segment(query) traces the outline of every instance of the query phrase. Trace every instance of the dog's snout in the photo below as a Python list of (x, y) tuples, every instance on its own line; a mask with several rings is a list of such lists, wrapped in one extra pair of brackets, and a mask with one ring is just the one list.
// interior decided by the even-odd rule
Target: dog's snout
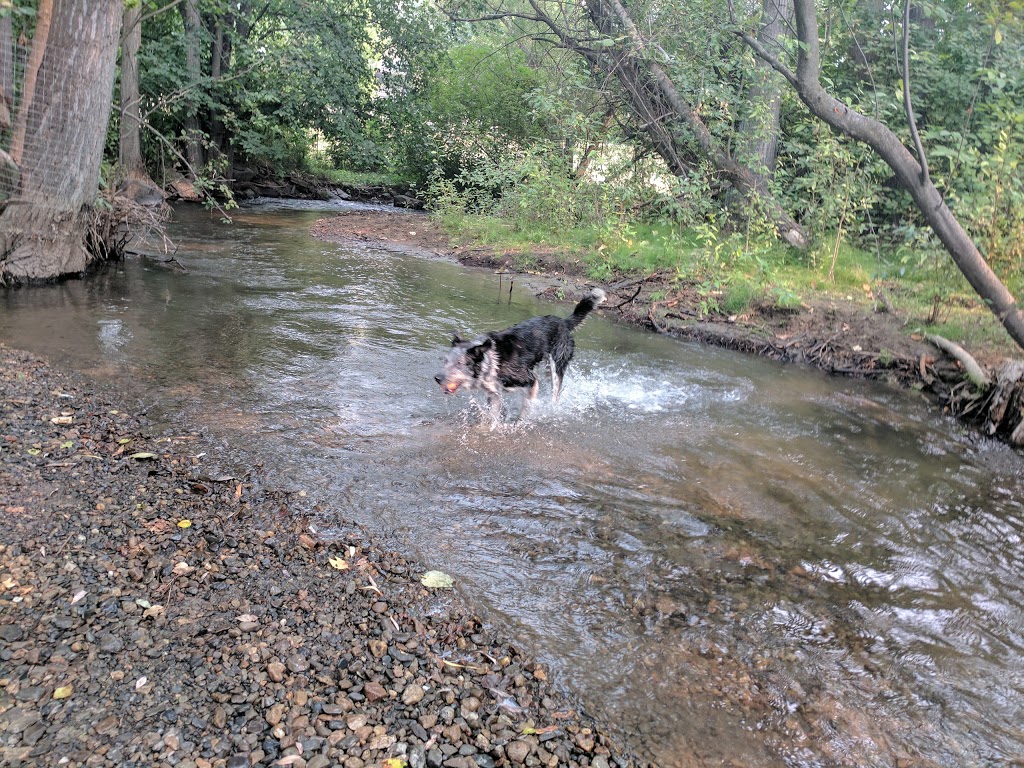
[(442, 384), (442, 378), (440, 374), (434, 376), (434, 378), (436, 383), (440, 385)]

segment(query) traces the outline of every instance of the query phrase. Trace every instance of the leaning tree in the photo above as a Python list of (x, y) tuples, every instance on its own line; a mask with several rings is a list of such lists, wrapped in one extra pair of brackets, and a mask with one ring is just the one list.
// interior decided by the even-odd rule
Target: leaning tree
[(795, 67), (791, 67), (781, 54), (768, 49), (748, 27), (737, 24), (735, 32), (757, 55), (783, 76), (812, 114), (834, 129), (867, 145), (882, 158), (892, 171), (899, 186), (908, 192), (923, 216), (968, 282), (995, 315), (1017, 345), (1024, 349), (1024, 312), (1006, 285), (1002, 282), (949, 206), (930, 176), (925, 150), (917, 129), (911, 94), (909, 43), (910, 0), (904, 0), (902, 59), (904, 106), (912, 147), (908, 147), (891, 128), (880, 120), (861, 113), (835, 96), (822, 84), (816, 0), (794, 0), (797, 42)]
[[(123, 0), (40, 0), (30, 50), (20, 82), (16, 84), (10, 140), (5, 152), (0, 207), (0, 282), (46, 280), (82, 272), (93, 259), (86, 242), (95, 199), (98, 193), (103, 150), (110, 113)], [(5, 55), (10, 55), (14, 41), (0, 38)]]

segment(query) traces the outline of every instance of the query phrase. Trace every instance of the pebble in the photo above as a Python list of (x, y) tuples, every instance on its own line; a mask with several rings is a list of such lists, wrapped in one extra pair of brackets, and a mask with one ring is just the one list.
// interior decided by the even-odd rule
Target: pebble
[(284, 680), (286, 669), (285, 665), (278, 662), (272, 662), (267, 665), (267, 672), (268, 676), (272, 682), (279, 683)]
[(402, 703), (407, 706), (414, 705), (422, 701), (425, 695), (425, 690), (419, 685), (413, 684), (406, 687), (402, 695)]

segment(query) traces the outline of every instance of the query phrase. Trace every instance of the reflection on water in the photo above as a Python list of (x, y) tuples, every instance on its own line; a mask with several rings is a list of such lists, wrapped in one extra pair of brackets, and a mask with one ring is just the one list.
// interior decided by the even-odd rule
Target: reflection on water
[(516, 292), (510, 305), (493, 277), (438, 260), (314, 241), (307, 230), (322, 212), (259, 205), (242, 212), (231, 227), (196, 209), (180, 209), (172, 232), (186, 276), (142, 262), (114, 266), (93, 280), (1, 294), (0, 341), (52, 355), (132, 391), (156, 418), (206, 424), (226, 466), (262, 460), (280, 483), (307, 490), (324, 509), (321, 529), (353, 517), (451, 574), (483, 612), (551, 665), (593, 712), (620, 726), (632, 747), (663, 765), (990, 765), (1010, 762), (1024, 753), (1024, 616), (1021, 460), (1004, 446), (969, 441), (912, 396), (657, 337), (592, 316), (577, 334), (578, 353), (557, 406), (542, 398), (521, 422), (489, 431), (466, 398), (441, 396), (432, 381), (451, 331), (496, 329), (536, 313), (569, 312)]

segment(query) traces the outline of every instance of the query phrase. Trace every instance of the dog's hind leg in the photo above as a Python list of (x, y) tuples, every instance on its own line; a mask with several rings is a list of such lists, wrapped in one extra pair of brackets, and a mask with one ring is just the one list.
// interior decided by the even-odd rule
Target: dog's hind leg
[(552, 396), (552, 401), (557, 402), (560, 392), (562, 381), (562, 377), (557, 370), (556, 363), (554, 357), (549, 354), (547, 361), (549, 371), (551, 380)]

